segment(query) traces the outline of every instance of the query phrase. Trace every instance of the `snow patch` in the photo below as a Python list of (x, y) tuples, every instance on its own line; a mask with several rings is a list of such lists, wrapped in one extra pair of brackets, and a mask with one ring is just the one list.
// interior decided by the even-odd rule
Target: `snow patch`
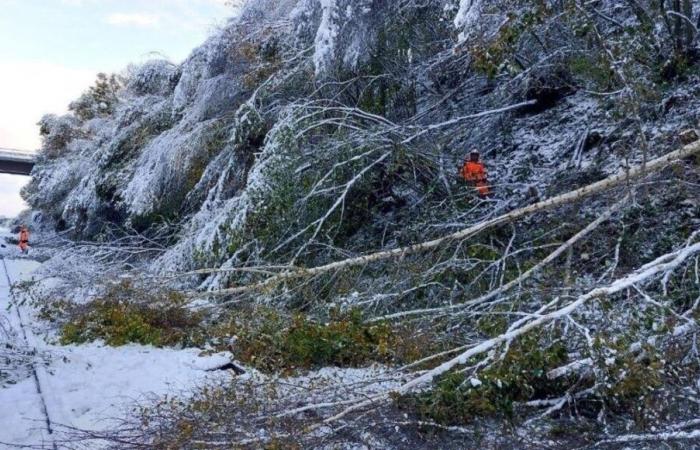
[(459, 9), (454, 20), (455, 26), (460, 30), (462, 30), (462, 34), (460, 34), (460, 40), (466, 39), (473, 27), (475, 27), (481, 16), (483, 4), (483, 0), (460, 0)]

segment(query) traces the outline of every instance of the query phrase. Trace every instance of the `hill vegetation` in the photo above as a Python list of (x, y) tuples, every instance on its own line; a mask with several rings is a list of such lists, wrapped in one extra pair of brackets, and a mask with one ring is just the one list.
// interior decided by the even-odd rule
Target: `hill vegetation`
[[(240, 13), (179, 65), (158, 59), (116, 75), (102, 75), (64, 116), (42, 119), (43, 149), (24, 196), (45, 224), (71, 236), (71, 246), (46, 264), (45, 271), (61, 280), (47, 296), (81, 305), (48, 311), (69, 343), (103, 338), (112, 344), (196, 345), (207, 351), (230, 349), (248, 373), (230, 385), (204, 388), (188, 401), (150, 404), (121, 429), (100, 437), (120, 448), (407, 448), (470, 448), (659, 447), (659, 442), (690, 449), (700, 436), (697, 338), (700, 301), (700, 188), (698, 128), (700, 93), (698, 32), (700, 4), (693, 0), (602, 0), (596, 1), (482, 0), (264, 0), (247, 2)], [(491, 194), (483, 197), (456, 174), (471, 149), (478, 149), (487, 167)]]

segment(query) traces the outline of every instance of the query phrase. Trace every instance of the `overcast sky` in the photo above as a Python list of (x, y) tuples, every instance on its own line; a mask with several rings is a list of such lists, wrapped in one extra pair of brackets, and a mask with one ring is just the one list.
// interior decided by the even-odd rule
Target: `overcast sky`
[[(64, 113), (70, 101), (78, 97), (93, 81), (97, 73), (122, 71), (129, 63), (144, 61), (155, 52), (176, 62), (182, 61), (192, 49), (202, 42), (214, 27), (223, 23), (234, 12), (225, 0), (0, 0), (0, 147), (28, 150), (36, 150), (40, 144), (36, 123), (45, 113)], [(20, 187), (26, 182), (26, 178), (0, 175), (0, 216), (14, 216), (24, 207), (18, 195)]]

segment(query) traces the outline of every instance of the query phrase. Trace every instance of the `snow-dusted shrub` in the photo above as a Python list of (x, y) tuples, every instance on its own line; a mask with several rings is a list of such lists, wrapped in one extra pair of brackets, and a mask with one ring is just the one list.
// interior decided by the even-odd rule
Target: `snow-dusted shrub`
[(212, 335), (224, 342), (235, 341), (231, 348), (237, 359), (245, 364), (270, 373), (290, 373), (296, 370), (306, 370), (328, 366), (341, 367), (363, 367), (371, 363), (398, 364), (409, 363), (429, 354), (436, 346), (431, 345), (428, 336), (418, 338), (416, 329), (402, 325), (394, 327), (388, 322), (365, 324), (360, 310), (341, 313), (334, 311), (327, 321), (317, 321), (299, 313), (290, 315), (273, 309), (260, 307), (249, 310), (238, 310), (226, 320), (220, 319), (220, 325), (213, 327)]
[[(306, 433), (314, 423), (315, 412), (289, 413), (305, 400), (321, 404), (341, 402), (351, 393), (363, 394), (368, 398), (382, 386), (394, 385), (397, 376), (383, 367), (359, 369), (326, 368), (301, 376), (288, 378), (266, 377), (252, 371), (220, 385), (203, 387), (192, 394), (188, 401), (175, 400), (171, 397), (157, 399), (141, 404), (137, 416), (128, 418), (123, 429), (107, 434), (104, 440), (111, 444), (110, 448), (137, 449), (145, 447), (166, 448), (185, 448), (196, 447), (205, 442), (208, 449), (245, 449), (294, 450), (324, 448), (361, 448), (368, 441), (387, 449), (405, 448), (408, 439), (419, 434), (390, 425), (383, 427), (367, 417), (360, 418), (339, 435), (334, 435), (329, 426)], [(428, 441), (439, 448), (449, 448), (441, 437), (428, 434), (417, 448), (426, 448)], [(393, 413), (380, 406), (380, 416)], [(473, 448), (469, 444), (456, 448)]]
[(57, 158), (67, 151), (68, 144), (75, 138), (80, 135), (80, 131), (78, 121), (73, 117), (68, 115), (64, 116), (58, 116), (51, 114), (43, 116), (39, 123), (40, 130), (40, 134), (42, 138), (42, 145), (41, 154), (49, 158)]
[[(377, 191), (384, 160), (389, 163), (389, 153), (382, 154), (382, 149), (362, 141), (363, 130), (357, 136), (339, 130), (333, 135), (325, 135), (321, 124), (316, 131), (305, 133), (306, 128), (316, 128), (316, 118), (304, 107), (294, 107), (289, 110), (285, 118), (268, 134), (263, 153), (259, 155), (248, 177), (248, 183), (242, 195), (249, 206), (244, 215), (239, 209), (234, 220), (226, 221), (216, 236), (216, 245), (207, 248), (211, 257), (222, 262), (246, 247), (249, 254), (252, 248), (276, 260), (296, 246), (322, 235), (334, 245), (346, 244), (356, 230), (353, 224), (358, 223), (344, 218), (365, 216), (374, 206), (372, 202), (379, 195)], [(305, 156), (312, 142), (320, 149), (314, 163), (310, 165)]]
[(146, 145), (138, 147), (141, 153), (133, 164), (133, 171), (128, 182), (119, 184), (118, 189), (133, 223), (140, 223), (139, 228), (143, 228), (143, 221), (152, 222), (148, 217), (159, 216), (177, 219), (182, 202), (190, 191), (198, 182), (211, 158), (225, 147), (225, 134), (220, 124), (216, 122), (202, 122), (189, 131), (183, 130), (183, 125), (150, 138)]
[(128, 74), (126, 77), (126, 88), (129, 93), (140, 96), (147, 95), (160, 95), (162, 96), (170, 94), (178, 83), (180, 75), (180, 68), (176, 65), (164, 59), (154, 59), (142, 64), (138, 66), (132, 66), (127, 69)]
[(118, 95), (119, 91), (123, 88), (123, 80), (118, 76), (114, 74), (110, 75), (103, 73), (98, 73), (94, 86), (90, 87), (81, 97), (69, 105), (69, 110), (74, 113), (76, 117), (82, 121), (86, 121), (98, 117), (105, 117), (112, 114), (119, 100)]
[(236, 44), (237, 29), (233, 24), (224, 28), (213, 35), (202, 45), (194, 50), (180, 68), (181, 75), (173, 93), (173, 106), (176, 113), (184, 111), (191, 103), (202, 81), (227, 73), (237, 67), (230, 57), (230, 48)]
[[(256, 156), (255, 153), (265, 139), (267, 127), (259, 113), (248, 104), (242, 104), (227, 130), (228, 136), (224, 136), (223, 148), (217, 156), (208, 162), (198, 182), (189, 193), (183, 206), (185, 211), (195, 211), (182, 233), (183, 238), (158, 261), (158, 265), (173, 270), (193, 267), (196, 259), (202, 264), (219, 261), (221, 245), (226, 239), (226, 233), (242, 225), (251, 205), (249, 193), (265, 188), (266, 177), (255, 174), (275, 152), (271, 150)], [(257, 159), (256, 167), (251, 169)]]
[(234, 113), (238, 108), (248, 97), (250, 92), (238, 78), (225, 75), (220, 75), (202, 81), (193, 95), (191, 105), (184, 117), (183, 121), (192, 124), (221, 117), (227, 114)]
[[(478, 416), (505, 417), (512, 411), (534, 423), (515, 421), (518, 435), (534, 435), (533, 447), (549, 446), (542, 421), (561, 411), (556, 420), (571, 426), (600, 418), (609, 430), (668, 430), (697, 423), (697, 402), (678, 400), (678, 392), (694, 392), (697, 367), (695, 341), (698, 313), (697, 174), (690, 162), (678, 162), (673, 170), (612, 185), (591, 195), (555, 196), (620, 171), (679, 145), (679, 129), (697, 127), (697, 83), (663, 71), (670, 54), (673, 68), (693, 67), (693, 52), (668, 40), (674, 29), (676, 5), (665, 11), (644, 0), (651, 19), (618, 2), (452, 1), (390, 1), (300, 0), (292, 14), (283, 9), (295, 2), (250, 2), (242, 18), (219, 30), (180, 67), (182, 74), (173, 92), (152, 95), (166, 78), (159, 75), (124, 96), (110, 116), (92, 118), (64, 148), (68, 157), (39, 162), (33, 183), (32, 204), (76, 224), (89, 223), (87, 236), (103, 236), (105, 222), (145, 228), (162, 219), (180, 223), (179, 233), (146, 257), (104, 251), (103, 262), (183, 275), (171, 283), (184, 291), (199, 287), (214, 320), (262, 304), (299, 314), (299, 323), (257, 315), (252, 326), (235, 322), (220, 336), (228, 340), (241, 330), (245, 361), (272, 370), (305, 365), (376, 361), (393, 364), (371, 330), (372, 324), (410, 325), (433, 333), (422, 348), (440, 348), (418, 367), (405, 367), (400, 386), (386, 386), (369, 401), (365, 391), (321, 396), (304, 384), (303, 395), (247, 400), (234, 406), (223, 401), (241, 393), (224, 391), (163, 412), (167, 419), (149, 416), (153, 441), (176, 447), (200, 445), (231, 448), (246, 429), (246, 444), (254, 448), (317, 423), (304, 444), (325, 433), (320, 421), (327, 419), (338, 430), (360, 429), (359, 443), (388, 449), (363, 435), (385, 425), (392, 437), (405, 425), (413, 438), (424, 427), (464, 436), (475, 430), (467, 423)], [(456, 172), (471, 148), (482, 150), (493, 194), (482, 198)], [(363, 310), (362, 323), (326, 320), (339, 303), (342, 311)], [(391, 400), (403, 396), (414, 402), (406, 418)], [(660, 398), (639, 423), (635, 401), (646, 404)], [(291, 409), (295, 427), (280, 427), (279, 414)], [(458, 418), (463, 426), (448, 429), (442, 423)], [(668, 354), (665, 364), (658, 359), (653, 346)], [(452, 442), (445, 448), (479, 448)], [(689, 421), (671, 424), (681, 412)], [(660, 84), (669, 79), (684, 85)]]
[(434, 386), (429, 390), (402, 398), (397, 400), (400, 405), (417, 411), (424, 419), (447, 425), (459, 425), (468, 424), (477, 419), (494, 416), (505, 418), (512, 418), (515, 412), (516, 403), (524, 403), (543, 396), (553, 397), (562, 395), (576, 383), (572, 379), (549, 380), (547, 376), (548, 372), (561, 366), (568, 362), (566, 347), (560, 342), (547, 346), (541, 346), (541, 337), (534, 334), (524, 338), (515, 345), (511, 346), (502, 359), (474, 377), (457, 372), (448, 374), (436, 381)]
[(64, 214), (64, 207), (70, 199), (69, 194), (88, 181), (85, 178), (90, 171), (89, 162), (79, 155), (72, 155), (45, 162), (37, 167), (30, 182), (22, 191), (23, 198), (36, 208), (45, 213), (45, 218), (51, 223), (61, 220)]
[(57, 305), (61, 310), (49, 313), (63, 324), (60, 333), (60, 340), (63, 345), (84, 343), (100, 340), (111, 346), (120, 346), (132, 343), (159, 346), (184, 346), (201, 345), (202, 341), (201, 315), (190, 311), (184, 307), (185, 298), (177, 292), (160, 291), (156, 289), (137, 288), (126, 281), (108, 287), (104, 295), (88, 303), (80, 305), (62, 303)]

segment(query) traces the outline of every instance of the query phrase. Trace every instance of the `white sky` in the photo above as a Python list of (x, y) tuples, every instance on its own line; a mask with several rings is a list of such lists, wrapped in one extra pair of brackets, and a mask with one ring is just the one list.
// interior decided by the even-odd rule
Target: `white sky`
[[(235, 12), (225, 0), (0, 0), (0, 147), (34, 151), (40, 146), (37, 123), (45, 113), (65, 113), (67, 105), (92, 84), (98, 72), (115, 72), (124, 69), (129, 63), (143, 61), (156, 52), (176, 62), (182, 61), (194, 47), (201, 43), (215, 26), (222, 23)], [(19, 190), (27, 178), (0, 174), (0, 216), (13, 216), (26, 207), (19, 197)]]

